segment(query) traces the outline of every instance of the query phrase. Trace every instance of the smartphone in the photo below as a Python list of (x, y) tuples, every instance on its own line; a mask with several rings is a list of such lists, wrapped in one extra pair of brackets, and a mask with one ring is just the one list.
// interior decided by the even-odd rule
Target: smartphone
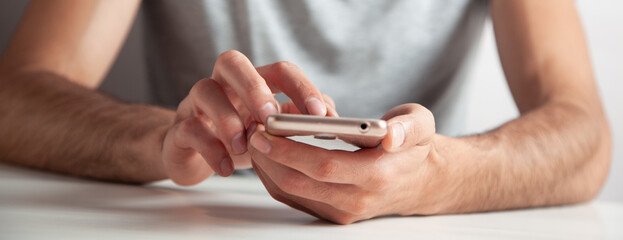
[(333, 139), (338, 138), (344, 141), (360, 147), (374, 147), (378, 145), (387, 133), (387, 124), (385, 120), (354, 118), (328, 117), (307, 115), (291, 114), (275, 114), (268, 117), (266, 123), (266, 130), (269, 134), (286, 137), (291, 136), (303, 136), (312, 135), (316, 138), (321, 139)]

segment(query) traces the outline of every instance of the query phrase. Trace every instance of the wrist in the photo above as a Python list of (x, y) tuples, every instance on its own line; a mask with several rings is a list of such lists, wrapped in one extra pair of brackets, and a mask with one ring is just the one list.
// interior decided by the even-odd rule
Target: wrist
[(452, 178), (452, 169), (448, 166), (450, 161), (443, 153), (445, 147), (450, 138), (441, 135), (435, 134), (427, 145), (429, 146), (421, 145), (415, 146), (415, 148), (428, 147), (428, 152), (425, 159), (412, 163), (417, 165), (417, 172), (412, 173), (414, 177), (409, 179), (412, 191), (404, 192), (408, 194), (406, 203), (408, 207), (399, 214), (403, 215), (434, 215), (446, 213), (453, 207), (453, 199), (451, 195), (456, 182)]
[(502, 184), (502, 173), (504, 162), (490, 156), (503, 156), (497, 146), (502, 140), (495, 135), (489, 133), (486, 137), (482, 135), (477, 135), (466, 137), (454, 138), (438, 135), (436, 149), (436, 155), (439, 162), (443, 163), (444, 170), (440, 171), (439, 178), (444, 180), (444, 184), (439, 187), (440, 196), (439, 214), (449, 214), (475, 212), (499, 208), (499, 197), (500, 199), (499, 185)]
[(462, 186), (465, 180), (468, 166), (467, 167), (460, 156), (469, 153), (461, 139), (444, 136), (436, 133), (431, 142), (431, 146), (427, 161), (427, 173), (428, 183), (426, 187), (426, 193), (423, 197), (431, 200), (424, 212), (431, 215), (455, 213), (465, 200), (462, 193)]
[(113, 160), (123, 172), (120, 174), (129, 181), (143, 183), (159, 180), (166, 179), (167, 177), (162, 160), (162, 145), (164, 137), (167, 131), (173, 124), (174, 116), (174, 112), (156, 107), (143, 105), (126, 105), (126, 111), (135, 113), (142, 116), (127, 116), (129, 119), (112, 131), (118, 131), (117, 137), (109, 140), (112, 141), (113, 156)]

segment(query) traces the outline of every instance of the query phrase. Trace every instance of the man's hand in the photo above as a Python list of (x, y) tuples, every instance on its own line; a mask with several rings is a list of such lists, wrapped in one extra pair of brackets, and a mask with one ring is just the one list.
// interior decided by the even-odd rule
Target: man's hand
[(145, 183), (170, 177), (177, 183), (185, 185), (197, 183), (215, 172), (224, 176), (231, 174), (234, 167), (250, 166), (246, 150), (246, 125), (256, 121), (263, 122), (268, 114), (275, 113), (279, 109), (272, 93), (283, 92), (294, 101), (288, 105), (305, 114), (325, 115), (327, 111), (324, 98), (296, 66), (285, 62), (280, 62), (256, 68), (239, 52), (229, 51), (222, 54), (216, 63), (212, 77), (198, 82), (176, 112), (152, 106), (123, 103), (95, 91), (112, 64), (131, 26), (141, 1), (116, 0), (86, 1), (59, 1), (43, 0), (31, 2), (0, 63), (0, 133), (0, 161), (90, 178), (124, 182)]
[[(578, 203), (593, 199), (599, 192), (607, 176), (611, 154), (610, 133), (590, 66), (589, 56), (573, 1), (541, 1), (537, 0), (509, 1), (491, 1), (491, 14), (501, 60), (509, 87), (521, 116), (486, 133), (458, 138), (453, 138), (435, 134), (431, 114), (414, 105), (393, 110), (388, 116), (390, 123), (390, 135), (382, 142), (383, 148), (363, 149), (353, 153), (320, 149), (265, 134), (261, 127), (251, 136), (252, 156), (255, 168), (273, 197), (295, 208), (338, 223), (349, 223), (357, 220), (392, 214), (438, 214), (476, 212)], [(400, 126), (404, 129), (404, 142), (401, 136)]]
[(384, 215), (398, 214), (402, 215), (438, 213), (440, 206), (438, 201), (442, 179), (442, 169), (437, 161), (434, 145), (435, 129), (433, 115), (428, 109), (416, 104), (405, 104), (391, 110), (382, 118), (388, 121), (389, 131), (381, 146), (352, 152), (324, 149), (267, 134), (261, 124), (250, 137), (251, 151), (254, 167), (270, 194), (276, 199), (290, 206), (318, 217), (342, 224)]
[(288, 108), (296, 108), (299, 113), (325, 116), (328, 112), (325, 97), (305, 76), (299, 68), (287, 62), (279, 62), (256, 68), (241, 52), (229, 51), (220, 55), (215, 65), (212, 77), (201, 80), (194, 85), (189, 94), (179, 105), (173, 126), (167, 131), (163, 144), (163, 159), (166, 171), (173, 181), (181, 185), (193, 185), (203, 180), (215, 172), (222, 176), (228, 176), (237, 168), (250, 168), (250, 159), (247, 153), (247, 130), (252, 123), (257, 122), (263, 123), (269, 115), (278, 113), (278, 103), (272, 95), (282, 92), (291, 98), (292, 103), (287, 104)]

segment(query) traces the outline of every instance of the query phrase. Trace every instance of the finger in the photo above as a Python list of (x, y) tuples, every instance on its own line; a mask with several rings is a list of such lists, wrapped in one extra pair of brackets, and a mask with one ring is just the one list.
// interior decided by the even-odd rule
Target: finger
[(311, 205), (320, 205), (317, 202), (295, 196), (284, 192), (280, 190), (265, 172), (254, 162), (252, 162), (253, 170), (254, 170), (269, 193), (274, 199), (287, 205), (293, 208), (311, 215), (318, 218), (323, 218), (312, 210), (304, 205), (310, 206)]
[(318, 206), (318, 204), (311, 204), (323, 209), (332, 208), (351, 213), (360, 211), (359, 206), (352, 204), (353, 200), (360, 197), (360, 192), (357, 186), (348, 184), (337, 184), (317, 181), (300, 172), (282, 165), (269, 159), (264, 155), (252, 153), (254, 163), (262, 169), (264, 175), (269, 177), (278, 189), (287, 194), (301, 198), (325, 204), (325, 206)]
[[(337, 150), (328, 150), (301, 143), (285, 138), (273, 136), (264, 132), (264, 125), (259, 125), (251, 136), (249, 141), (252, 148), (260, 152), (265, 156), (276, 162), (297, 170), (318, 181), (334, 183), (365, 185), (376, 184), (376, 178), (383, 176), (389, 166), (382, 161), (377, 160), (382, 156), (383, 151), (377, 148), (363, 149), (356, 152), (352, 152)], [(252, 156), (258, 155), (252, 151)]]
[(322, 95), (324, 100), (327, 105), (328, 106), (333, 108), (334, 110), (336, 107), (334, 100), (329, 96), (323, 93)]
[(214, 172), (205, 161), (202, 156), (195, 151), (187, 148), (169, 147), (169, 145), (173, 145), (172, 141), (165, 138), (163, 149), (163, 163), (168, 176), (175, 183), (182, 186), (188, 186), (196, 184), (204, 180), (214, 173)]
[(177, 108), (176, 113), (176, 117), (174, 122), (177, 123), (185, 119), (195, 116), (194, 111), (194, 109), (192, 105), (192, 101), (189, 97), (185, 97), (180, 103)]
[(327, 108), (322, 94), (296, 65), (288, 62), (279, 62), (263, 66), (257, 68), (258, 73), (264, 78), (272, 89), (277, 89), (283, 92), (292, 100), (301, 113), (315, 115), (326, 116), (327, 112)]
[(171, 179), (175, 182), (181, 185), (189, 185), (197, 183), (206, 178), (214, 172), (222, 176), (227, 176), (233, 174), (233, 164), (231, 159), (225, 148), (202, 120), (197, 117), (193, 117), (182, 121), (168, 131), (163, 148), (163, 158), (165, 166)]
[[(295, 104), (294, 103), (290, 101), (290, 102), (281, 103), (280, 106), (280, 113), (297, 114), (302, 114)], [(338, 113), (336, 112), (334, 107), (326, 100), (328, 98), (325, 98), (325, 104), (327, 109), (327, 113), (326, 116), (337, 117), (339, 117)]]
[(388, 135), (382, 140), (382, 145), (385, 150), (389, 152), (395, 152), (418, 145), (422, 145), (427, 143), (431, 140), (435, 133), (435, 124), (433, 114), (426, 108), (418, 104), (403, 104), (390, 110), (383, 118), (387, 120), (388, 128)]
[(254, 117), (257, 122), (264, 122), (269, 115), (278, 113), (277, 106), (277, 102), (274, 98), (271, 91), (266, 82), (259, 74), (248, 58), (238, 51), (232, 50), (220, 54), (215, 64), (213, 77), (222, 85), (228, 85), (244, 103)]
[(251, 158), (249, 152), (246, 152), (246, 153), (239, 155), (230, 155), (231, 158), (233, 162), (233, 168), (236, 169), (246, 169), (251, 168)]
[(349, 214), (333, 207), (328, 204), (303, 198), (283, 192), (258, 165), (254, 163), (253, 167), (255, 171), (271, 196), (276, 200), (298, 210), (302, 211), (320, 219), (325, 219), (340, 224), (349, 224), (361, 219), (365, 219), (352, 214)]
[(280, 189), (279, 188), (263, 169), (254, 162), (253, 164), (253, 168), (271, 196), (276, 200), (296, 209), (307, 213), (318, 218), (328, 220), (340, 224), (348, 224), (361, 219), (370, 218), (359, 216), (361, 215), (350, 214), (340, 210), (328, 204), (303, 198), (285, 192)]
[(280, 106), (280, 113), (293, 114), (302, 114), (295, 104), (294, 103), (290, 101), (290, 102), (281, 103)]
[(326, 116), (337, 117), (339, 117), (339, 115), (336, 110), (336, 106), (335, 103), (332, 98), (325, 94), (322, 94), (323, 96), (324, 101), (327, 108), (327, 112)]
[(230, 101), (220, 85), (214, 79), (202, 79), (195, 84), (191, 90), (188, 97), (192, 100), (193, 109), (199, 113), (196, 115), (205, 115), (212, 121), (215, 127), (214, 129), (222, 143), (232, 155), (240, 155), (247, 151), (246, 135), (244, 125), (237, 111)]

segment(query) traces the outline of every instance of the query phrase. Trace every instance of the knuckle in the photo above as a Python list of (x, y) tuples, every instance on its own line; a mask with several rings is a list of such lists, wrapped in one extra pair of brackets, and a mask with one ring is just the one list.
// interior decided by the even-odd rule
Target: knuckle
[(210, 88), (210, 86), (213, 81), (213, 80), (208, 78), (204, 78), (200, 80), (193, 86), (195, 87), (199, 90), (209, 90)]
[(391, 180), (395, 173), (391, 169), (390, 167), (386, 166), (381, 166), (376, 168), (376, 170), (370, 180), (369, 187), (375, 191), (379, 192), (383, 192), (387, 190), (391, 184)]
[(187, 119), (179, 123), (179, 132), (184, 136), (196, 132), (197, 127), (198, 123), (198, 119), (197, 117), (194, 117)]
[(187, 97), (188, 98), (191, 100), (191, 104), (193, 105), (193, 108), (195, 104), (198, 99), (199, 94), (202, 92), (201, 86), (200, 86), (199, 82), (192, 86)]
[(346, 213), (341, 213), (336, 216), (335, 216), (328, 218), (328, 220), (341, 225), (347, 225), (352, 223), (358, 220), (358, 218), (354, 215)]
[(426, 121), (430, 123), (431, 121), (434, 125), (434, 116), (432, 112), (427, 108), (424, 107), (420, 105), (420, 108), (418, 110), (418, 114), (421, 114)]
[[(181, 110), (182, 111), (188, 109), (186, 108), (191, 100), (190, 96), (183, 97), (185, 98), (181, 100), (177, 107), (178, 116)], [(190, 95), (190, 93), (188, 94)]]
[(305, 188), (304, 179), (301, 178), (299, 174), (289, 173), (291, 174), (286, 174), (283, 179), (285, 179), (285, 181), (277, 182), (276, 183), (282, 191), (290, 194), (297, 195), (297, 193), (301, 190)]
[(288, 201), (288, 199), (280, 194), (280, 193), (273, 191), (268, 191), (270, 196), (277, 201), (280, 202), (284, 203)]
[(365, 214), (370, 211), (371, 208), (372, 210), (373, 204), (372, 200), (370, 197), (366, 196), (362, 196), (352, 201), (347, 210), (355, 216), (360, 216)]
[(405, 104), (405, 113), (413, 116), (414, 121), (406, 121), (407, 126), (409, 130), (413, 136), (417, 136), (418, 139), (424, 139), (430, 136), (436, 132), (435, 125), (435, 119), (433, 113), (427, 108), (419, 104), (412, 103), (410, 104)]
[(229, 111), (223, 111), (210, 118), (214, 121), (217, 128), (222, 131), (224, 130), (227, 131), (227, 130), (242, 129), (242, 124), (240, 118), (236, 113)]
[(216, 66), (229, 67), (236, 66), (242, 64), (246, 62), (246, 57), (240, 52), (236, 50), (229, 50), (220, 54), (218, 58), (217, 57), (217, 61)]
[(423, 111), (428, 110), (427, 108), (420, 104), (416, 103), (409, 103), (401, 105), (400, 104), (400, 108), (403, 109), (404, 114), (409, 113), (413, 114), (414, 113), (419, 114)]
[(244, 129), (241, 121), (238, 116), (234, 116), (229, 114), (219, 114), (216, 120), (214, 120), (216, 129), (218, 129), (219, 137), (227, 139), (224, 140), (231, 140)]
[(407, 124), (408, 128), (412, 129), (409, 132), (407, 128), (407, 132), (411, 134), (411, 136), (414, 136), (414, 139), (418, 142), (422, 140), (422, 136), (425, 130), (422, 124), (417, 124), (409, 123), (411, 124)]
[(434, 117), (432, 112), (427, 108), (419, 104), (412, 103), (410, 104), (414, 106), (411, 107), (413, 113), (419, 114), (420, 115), (424, 117), (427, 121), (432, 121), (434, 124)]
[(248, 81), (246, 84), (245, 82), (246, 90), (247, 91), (254, 93), (252, 92), (259, 92), (263, 93), (266, 91), (263, 89), (267, 88), (267, 86), (266, 82), (262, 79), (256, 79), (254, 80)]
[(191, 178), (184, 176), (171, 176), (170, 179), (176, 184), (180, 186), (190, 186), (195, 185), (201, 182), (203, 179), (196, 177), (191, 177)]
[(318, 180), (325, 181), (330, 179), (336, 174), (337, 170), (338, 172), (339, 164), (336, 160), (329, 158), (323, 160), (319, 163), (318, 167), (315, 171), (315, 176)]
[(193, 117), (180, 122), (176, 134), (176, 139), (179, 146), (194, 147), (198, 147), (190, 143), (197, 142), (197, 141), (206, 143), (212, 141), (212, 134), (208, 128), (202, 120), (198, 117)]
[(433, 127), (429, 130), (432, 130), (432, 133), (429, 134), (431, 134), (436, 132), (435, 118), (430, 110), (426, 109), (427, 114), (426, 115), (426, 121)]
[(190, 98), (192, 106), (197, 106), (201, 102), (209, 101), (211, 95), (218, 94), (218, 91), (221, 90), (220, 85), (212, 79), (204, 78), (199, 81), (193, 85), (189, 93), (188, 98)]
[(409, 108), (413, 111), (416, 111), (421, 109), (425, 109), (426, 108), (422, 105), (417, 103), (409, 103), (404, 105)]
[(434, 123), (434, 116), (432, 112), (427, 108), (424, 108), (423, 110), (423, 114), (429, 118), (429, 120), (433, 120)]
[(280, 61), (273, 64), (273, 70), (279, 74), (281, 75), (286, 74), (290, 71), (290, 70), (298, 68), (296, 65), (290, 62), (286, 61)]
[(210, 90), (210, 80), (205, 78), (198, 81), (198, 82), (193, 85), (190, 91), (189, 95), (193, 96), (197, 96)]
[(309, 87), (305, 78), (301, 78), (303, 72), (296, 65), (290, 62), (285, 61), (281, 61), (273, 64), (273, 71), (278, 75), (281, 80), (290, 83), (288, 84), (293, 84), (292, 88), (299, 92), (307, 92)]
[(415, 134), (419, 134), (417, 135), (420, 139), (424, 139), (427, 138), (436, 132), (435, 125), (435, 121), (434, 117), (432, 113), (429, 109), (422, 107), (415, 113), (419, 115), (420, 120), (420, 124), (412, 124), (413, 130)]

